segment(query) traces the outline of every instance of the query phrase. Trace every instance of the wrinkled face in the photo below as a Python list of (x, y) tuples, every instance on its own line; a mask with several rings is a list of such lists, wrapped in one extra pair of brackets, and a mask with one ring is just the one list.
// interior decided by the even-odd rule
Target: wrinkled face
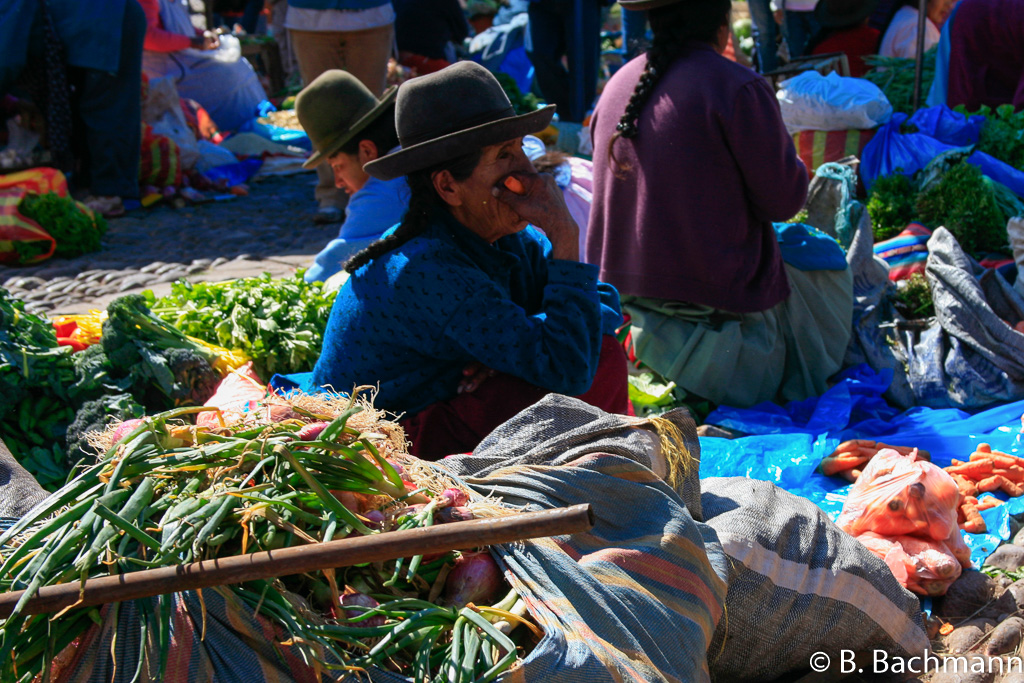
[(463, 181), (451, 181), (452, 189), (451, 196), (444, 196), (454, 216), (461, 222), (490, 243), (502, 237), (523, 230), (528, 224), (506, 204), (494, 198), (492, 188), (500, 184), (511, 172), (535, 173), (533, 166), (522, 150), (522, 137), (483, 148), (481, 160), (470, 177)]
[(956, 3), (956, 0), (928, 0), (927, 7), (927, 16), (937, 27), (941, 28), (951, 13)]
[(333, 170), (336, 187), (343, 190), (350, 195), (360, 190), (368, 182), (369, 176), (363, 169), (363, 163), (358, 156), (342, 152), (338, 152), (328, 158), (328, 162)]

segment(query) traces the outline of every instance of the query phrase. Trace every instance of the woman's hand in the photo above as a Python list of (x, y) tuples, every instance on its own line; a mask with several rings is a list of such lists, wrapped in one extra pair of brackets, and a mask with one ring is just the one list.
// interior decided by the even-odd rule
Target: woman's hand
[(497, 371), (489, 368), (478, 362), (474, 361), (468, 365), (463, 369), (463, 378), (460, 382), (457, 391), (458, 394), (465, 393), (470, 393), (474, 391), (487, 379), (496, 375)]
[(209, 31), (204, 31), (202, 35), (197, 35), (191, 38), (191, 45), (194, 49), (203, 50), (213, 50), (219, 48), (219, 39), (216, 33)]
[(499, 200), (506, 204), (524, 220), (536, 226), (544, 231), (552, 245), (552, 259), (579, 261), (579, 228), (572, 217), (566, 205), (562, 191), (550, 174), (515, 172), (505, 178), (503, 183), (492, 188), (492, 194)]

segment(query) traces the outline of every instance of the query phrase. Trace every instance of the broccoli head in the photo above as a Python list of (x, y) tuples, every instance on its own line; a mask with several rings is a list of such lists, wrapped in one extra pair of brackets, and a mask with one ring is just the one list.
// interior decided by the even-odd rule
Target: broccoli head
[(88, 443), (86, 436), (89, 432), (102, 431), (110, 424), (116, 420), (142, 417), (145, 413), (143, 407), (136, 402), (131, 395), (124, 393), (106, 395), (84, 403), (78, 410), (72, 423), (68, 426), (66, 435), (68, 458), (71, 463), (75, 463), (84, 458), (96, 455)]
[(205, 357), (190, 349), (174, 348), (168, 350), (163, 354), (174, 377), (174, 390), (171, 397), (177, 405), (201, 405), (213, 395), (221, 379), (220, 375), (210, 364)]

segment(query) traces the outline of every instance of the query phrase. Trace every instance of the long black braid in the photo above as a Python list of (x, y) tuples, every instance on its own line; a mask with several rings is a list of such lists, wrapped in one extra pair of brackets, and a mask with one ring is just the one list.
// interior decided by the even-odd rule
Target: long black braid
[(688, 43), (695, 42), (716, 43), (721, 26), (727, 24), (731, 7), (731, 0), (685, 0), (649, 10), (649, 19), (653, 37), (651, 47), (646, 51), (647, 61), (625, 110), (607, 146), (610, 162), (620, 171), (630, 170), (618, 162), (614, 154), (614, 144), (620, 137), (630, 139), (639, 135), (638, 120), (659, 79), (667, 72), (673, 61), (683, 53)]
[(446, 170), (450, 172), (454, 180), (461, 182), (470, 177), (478, 165), (482, 156), (482, 149), (460, 157), (407, 175), (406, 180), (410, 189), (410, 199), (409, 206), (398, 228), (390, 235), (374, 242), (351, 257), (345, 264), (344, 269), (351, 274), (367, 263), (401, 246), (421, 233), (429, 226), (431, 214), (438, 208), (448, 209), (438, 195), (433, 184), (433, 176), (437, 173)]

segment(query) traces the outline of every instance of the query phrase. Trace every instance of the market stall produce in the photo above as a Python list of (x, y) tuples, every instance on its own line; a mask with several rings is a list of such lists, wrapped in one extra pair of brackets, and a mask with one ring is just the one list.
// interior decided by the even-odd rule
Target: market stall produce
[[(198, 409), (183, 408), (91, 435), (95, 443), (110, 443), (104, 455), (1, 536), (0, 588), (26, 591), (10, 616), (0, 624), (0, 647), (5, 651), (3, 680), (30, 680), (53, 665), (55, 681), (88, 668), (87, 648), (73, 648), (74, 641), (90, 639), (94, 621), (117, 620), (115, 607), (101, 617), (88, 607), (64, 610), (59, 629), (53, 629), (47, 616), (27, 616), (22, 610), (33, 593), (42, 586), (300, 544), (412, 528), (504, 513), (493, 501), (475, 499), (454, 485), (431, 492), (429, 488), (452, 483), (404, 456), (401, 432), (350, 399), (295, 398), (295, 407), (305, 417), (275, 424), (242, 425), (239, 430), (207, 430), (175, 423)], [(228, 598), (261, 612), (281, 632), (298, 644), (292, 650), (325, 668), (378, 665), (426, 680), (454, 668), (473, 679), (489, 680), (516, 661), (518, 648), (506, 633), (528, 646), (537, 629), (527, 622), (489, 553), (445, 553), (248, 583), (227, 589)], [(139, 606), (143, 646), (161, 645), (134, 663), (159, 681), (180, 652), (167, 641), (176, 630), (172, 620), (176, 597), (167, 595)]]

